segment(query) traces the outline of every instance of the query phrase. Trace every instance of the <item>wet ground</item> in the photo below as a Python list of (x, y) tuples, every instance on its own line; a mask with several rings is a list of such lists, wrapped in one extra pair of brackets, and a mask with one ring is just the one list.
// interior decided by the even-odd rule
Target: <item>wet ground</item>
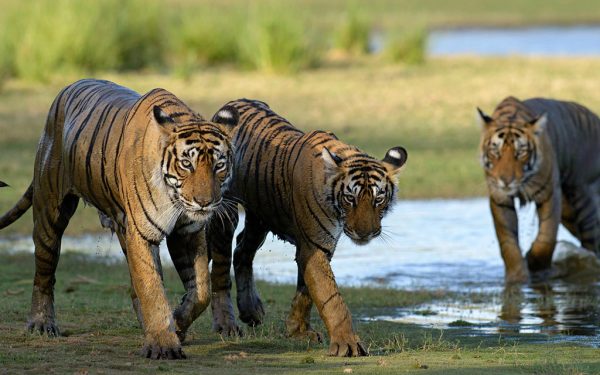
[[(571, 341), (600, 347), (600, 284), (594, 279), (600, 270), (600, 264), (592, 257), (585, 258), (586, 252), (575, 253), (567, 247), (554, 256), (563, 267), (560, 271), (570, 277), (533, 285), (504, 288), (503, 267), (487, 201), (483, 199), (456, 200), (403, 201), (397, 204), (393, 212), (384, 219), (384, 235), (366, 246), (358, 246), (342, 238), (331, 264), (339, 284), (350, 286), (366, 285), (411, 290), (432, 290), (444, 292), (440, 299), (431, 303), (405, 309), (395, 308), (356, 312), (357, 318), (365, 320), (384, 320), (450, 329), (457, 327), (473, 335), (538, 333), (553, 340)], [(275, 282), (294, 283), (297, 275), (293, 247), (269, 236), (255, 259), (255, 274), (257, 278)], [(63, 242), (63, 251), (82, 250), (94, 254), (104, 261), (122, 259), (117, 239), (108, 235), (97, 235), (81, 238), (66, 238)], [(537, 221), (534, 207), (528, 206), (519, 210), (521, 246), (527, 250), (536, 233)], [(0, 240), (0, 251), (33, 251), (30, 239)], [(562, 227), (558, 239), (578, 243)], [(163, 262), (168, 262), (168, 254), (164, 245), (161, 249)], [(586, 271), (587, 278), (577, 277)]]

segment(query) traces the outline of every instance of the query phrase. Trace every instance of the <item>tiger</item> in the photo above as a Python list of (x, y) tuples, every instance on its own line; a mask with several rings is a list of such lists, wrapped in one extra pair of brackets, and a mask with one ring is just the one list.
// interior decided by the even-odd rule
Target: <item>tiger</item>
[[(496, 233), (505, 267), (505, 282), (510, 283), (526, 282), (531, 278), (546, 277), (551, 274), (551, 261), (556, 242), (558, 227), (561, 222), (581, 243), (582, 247), (599, 254), (600, 250), (600, 120), (596, 114), (578, 103), (540, 98), (527, 99), (523, 101), (511, 96), (504, 99), (490, 117), (478, 108), (479, 117), (482, 127), (480, 148), (482, 164), (489, 193), (489, 200)], [(515, 205), (515, 197), (523, 204), (527, 202), (535, 203), (539, 220), (539, 231), (531, 247), (524, 258), (520, 249), (518, 235), (518, 223)]]
[[(33, 210), (33, 239), (35, 247), (35, 270), (31, 307), (27, 330), (57, 337), (61, 334), (55, 319), (54, 298), (55, 271), (58, 263), (62, 236), (81, 199), (98, 209), (103, 224), (114, 230), (127, 260), (132, 285), (131, 296), (134, 307), (144, 332), (144, 340), (141, 353), (146, 358), (185, 359), (181, 344), (187, 329), (208, 305), (210, 298), (210, 282), (205, 234), (205, 226), (209, 219), (220, 212), (224, 189), (230, 177), (233, 155), (229, 135), (230, 127), (205, 120), (169, 91), (160, 88), (154, 89), (143, 95), (109, 81), (84, 79), (65, 87), (55, 99), (50, 109), (37, 151), (33, 180), (16, 205), (0, 218), (0, 229), (10, 225), (32, 206)], [(159, 244), (165, 236), (172, 260), (186, 290), (179, 306), (171, 313), (162, 283), (162, 270), (159, 255)], [(232, 107), (230, 116), (238, 116)]]
[[(227, 108), (234, 107), (239, 115), (238, 125), (232, 132), (232, 144), (235, 149), (231, 183), (225, 194), (242, 205), (245, 211), (245, 226), (237, 238), (233, 261), (237, 292), (237, 304), (241, 320), (251, 326), (261, 324), (265, 313), (254, 283), (252, 265), (254, 257), (269, 231), (295, 246), (298, 270), (297, 287), (286, 323), (287, 334), (292, 337), (303, 337), (322, 342), (322, 336), (309, 325), (313, 300), (330, 336), (329, 354), (333, 356), (364, 356), (368, 353), (353, 329), (351, 314), (338, 289), (330, 264), (340, 237), (344, 232), (355, 244), (364, 245), (382, 233), (381, 221), (396, 200), (398, 174), (407, 159), (407, 151), (401, 146), (390, 148), (382, 160), (377, 160), (353, 146), (340, 141), (333, 133), (324, 131), (302, 132), (284, 118), (273, 112), (267, 104), (257, 100), (239, 99), (228, 103), (211, 120), (226, 123), (230, 116)], [(237, 208), (229, 211), (231, 223), (227, 225), (212, 220), (207, 231), (207, 240), (212, 263), (211, 269), (213, 329), (223, 335), (242, 334), (235, 320), (230, 294), (231, 285), (230, 274), (232, 259), (231, 243), (238, 220)]]

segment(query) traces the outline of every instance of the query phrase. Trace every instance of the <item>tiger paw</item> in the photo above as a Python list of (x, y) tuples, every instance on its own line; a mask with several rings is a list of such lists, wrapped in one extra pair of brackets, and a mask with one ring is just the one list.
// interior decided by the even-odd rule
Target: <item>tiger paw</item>
[(338, 337), (332, 337), (330, 343), (328, 355), (332, 356), (345, 357), (350, 357), (367, 356), (368, 352), (360, 341), (357, 335), (351, 334)]
[(306, 321), (302, 320), (299, 321), (289, 316), (286, 320), (286, 326), (288, 338), (289, 337), (300, 339), (304, 339), (308, 338), (311, 343), (323, 343), (323, 337), (321, 333), (313, 329)]
[(534, 252), (532, 248), (526, 255), (527, 266), (530, 272), (535, 272), (546, 271), (551, 268), (552, 254), (551, 252), (549, 256), (545, 254), (540, 255), (536, 252)]
[(306, 328), (308, 329), (302, 330), (290, 331), (288, 328), (288, 337), (299, 339), (308, 339), (310, 343), (319, 343), (319, 344), (323, 343), (323, 337), (321, 333), (315, 330), (311, 327)]
[(162, 335), (158, 335), (155, 337), (146, 336), (141, 352), (142, 357), (153, 359), (185, 359), (186, 357), (183, 351), (179, 340), (176, 334), (169, 331), (167, 334)]
[(245, 293), (241, 295), (239, 293), (237, 298), (238, 309), (240, 313), (239, 318), (245, 323), (252, 327), (262, 324), (265, 313), (263, 305), (261, 300), (256, 292), (252, 290), (251, 292)]
[(28, 321), (27, 326), (27, 331), (31, 333), (38, 333), (41, 335), (46, 335), (49, 337), (56, 337), (60, 336), (60, 331), (57, 325), (52, 318), (33, 318)]

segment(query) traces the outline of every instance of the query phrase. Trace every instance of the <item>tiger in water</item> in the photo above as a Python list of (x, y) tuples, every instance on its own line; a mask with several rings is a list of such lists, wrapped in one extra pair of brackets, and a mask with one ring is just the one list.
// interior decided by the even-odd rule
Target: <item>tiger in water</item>
[[(398, 173), (407, 160), (407, 151), (401, 147), (392, 147), (382, 160), (377, 160), (355, 147), (338, 140), (331, 132), (315, 131), (305, 134), (269, 108), (267, 104), (256, 100), (240, 99), (229, 103), (213, 116), (213, 121), (237, 123), (226, 108), (234, 107), (239, 114), (239, 123), (232, 132), (232, 143), (235, 150), (231, 185), (225, 195), (240, 202), (245, 210), (245, 227), (237, 238), (237, 244), (233, 258), (237, 291), (237, 303), (241, 320), (252, 326), (260, 324), (264, 316), (264, 309), (254, 284), (252, 262), (269, 231), (296, 246), (296, 260), (298, 267), (297, 289), (286, 323), (289, 336), (302, 336), (321, 341), (321, 336), (310, 327), (310, 312), (314, 301), (330, 337), (329, 355), (356, 356), (368, 354), (353, 329), (351, 315), (338, 290), (330, 264), (340, 237), (343, 232), (355, 243), (362, 245), (381, 234), (381, 220), (390, 209), (395, 200), (397, 189), (395, 182)], [(207, 234), (209, 249), (213, 262), (211, 275), (213, 295), (212, 300), (213, 326), (216, 331), (227, 334), (239, 334), (230, 297), (231, 244), (238, 218), (237, 207), (230, 210), (231, 226), (217, 220), (211, 221)]]
[[(477, 109), (482, 123), (482, 133), (480, 146), (482, 163), (488, 187), (492, 215), (505, 266), (506, 282), (526, 282), (531, 274), (549, 270), (556, 242), (558, 227), (561, 222), (580, 242), (583, 247), (598, 254), (600, 250), (600, 118), (585, 107), (573, 102), (536, 98), (521, 101), (513, 97), (507, 97), (497, 106), (491, 117)], [(524, 258), (519, 245), (517, 216), (515, 206), (515, 197), (522, 203), (531, 202), (535, 203), (539, 220), (539, 231), (530, 249)]]
[[(29, 330), (55, 336), (60, 334), (55, 318), (54, 295), (55, 273), (59, 257), (62, 236), (81, 198), (98, 209), (103, 223), (115, 231), (127, 259), (132, 285), (132, 300), (145, 334), (142, 355), (148, 358), (185, 358), (180, 342), (191, 323), (209, 304), (210, 284), (204, 226), (213, 214), (220, 212), (223, 190), (229, 177), (232, 164), (232, 150), (228, 135), (231, 127), (207, 121), (171, 93), (163, 89), (155, 89), (142, 96), (131, 90), (107, 81), (86, 79), (74, 83), (62, 90), (52, 104), (37, 152), (32, 183), (17, 204), (0, 219), (0, 229), (10, 225), (32, 206), (34, 219), (35, 271), (31, 310), (27, 326)], [(162, 274), (158, 245), (165, 236), (171, 257), (186, 290), (180, 305), (172, 313), (162, 284)], [(230, 118), (238, 115), (230, 107)]]

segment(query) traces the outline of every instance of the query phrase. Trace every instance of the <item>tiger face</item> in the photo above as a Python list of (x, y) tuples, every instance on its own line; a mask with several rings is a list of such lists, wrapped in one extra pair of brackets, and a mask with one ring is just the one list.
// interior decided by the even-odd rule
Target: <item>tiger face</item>
[(544, 115), (529, 121), (512, 117), (511, 121), (494, 119), (486, 115), (482, 111), (478, 110), (483, 126), (483, 130), (480, 147), (481, 151), (481, 163), (484, 169), (488, 185), (492, 194), (501, 197), (514, 197), (521, 193), (529, 180), (538, 172), (541, 160), (540, 143), (539, 139), (546, 125), (548, 116)]
[(387, 152), (385, 158), (381, 161), (369, 157), (351, 158), (344, 160), (324, 147), (322, 155), (326, 168), (326, 175), (330, 176), (327, 185), (329, 199), (338, 213), (343, 222), (343, 232), (355, 243), (361, 245), (367, 244), (370, 240), (381, 234), (381, 220), (391, 207), (395, 200), (396, 189), (395, 180), (396, 175), (407, 160), (407, 151), (401, 147), (394, 147)]
[[(220, 205), (222, 201), (222, 193), (225, 189), (230, 175), (232, 164), (232, 150), (228, 135), (229, 128), (213, 122), (197, 121), (172, 126), (164, 151), (161, 168), (161, 178), (169, 190), (169, 195), (172, 202), (176, 202), (181, 209), (194, 219), (207, 219)], [(162, 125), (172, 123), (172, 119), (155, 106), (154, 113), (157, 122)], [(231, 114), (232, 118), (237, 116), (237, 112)]]

